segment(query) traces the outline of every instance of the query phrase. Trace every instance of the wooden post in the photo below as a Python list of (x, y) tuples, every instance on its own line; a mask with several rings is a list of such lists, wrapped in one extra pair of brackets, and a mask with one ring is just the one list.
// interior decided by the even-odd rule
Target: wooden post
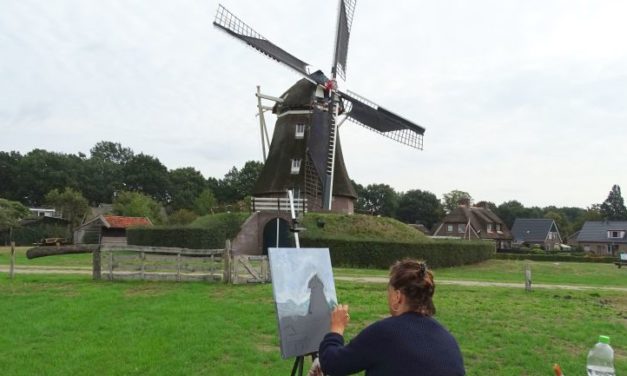
[(10, 279), (13, 279), (14, 275), (15, 261), (15, 242), (13, 241), (11, 241), (10, 260), (10, 266), (9, 275)]
[(140, 256), (141, 268), (140, 272), (141, 280), (144, 280), (145, 266), (145, 252), (141, 251), (143, 252), (140, 252)]
[(179, 252), (177, 254), (177, 269), (176, 280), (177, 282), (181, 280), (181, 274), (180, 276), (181, 270), (181, 252), (179, 249)]
[(525, 290), (527, 291), (531, 291), (531, 269), (529, 264), (526, 264), (525, 271)]
[(101, 280), (101, 256), (100, 247), (97, 247), (97, 248), (93, 250), (92, 257), (92, 279), (95, 280)]
[(229, 239), (227, 239), (225, 243), (225, 248), (223, 254), (223, 258), (224, 270), (223, 277), (224, 283), (228, 283), (227, 284), (232, 282), (231, 267), (231, 243)]
[(110, 251), (109, 256), (109, 280), (113, 280), (113, 270), (114, 258), (113, 251)]

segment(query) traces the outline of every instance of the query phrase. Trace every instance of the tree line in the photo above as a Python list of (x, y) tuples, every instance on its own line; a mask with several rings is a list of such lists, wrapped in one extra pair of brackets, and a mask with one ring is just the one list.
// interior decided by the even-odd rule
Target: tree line
[[(260, 161), (248, 161), (241, 168), (233, 167), (221, 178), (205, 177), (193, 167), (184, 167), (170, 170), (155, 157), (134, 151), (115, 142), (102, 141), (90, 149), (89, 156), (82, 153), (66, 154), (37, 149), (23, 155), (18, 152), (0, 152), (0, 198), (32, 207), (51, 206), (62, 212), (64, 217), (75, 224), (80, 223), (89, 207), (112, 202), (114, 214), (148, 216), (156, 223), (189, 223), (198, 216), (207, 214), (220, 207), (248, 207), (247, 201), (263, 165)], [(461, 202), (472, 204), (474, 200), (468, 192), (453, 190), (439, 198), (431, 192), (418, 189), (400, 192), (386, 184), (363, 185), (353, 182), (359, 197), (356, 203), (356, 212), (393, 217), (408, 223), (421, 223), (430, 229)], [(577, 232), (585, 221), (602, 219), (627, 220), (627, 214), (619, 187), (614, 185), (605, 203), (591, 205), (586, 209), (574, 207), (526, 207), (518, 201), (512, 200), (497, 205), (488, 201), (479, 201), (475, 205), (487, 207), (501, 217), (510, 228), (515, 218), (554, 218), (564, 236)]]

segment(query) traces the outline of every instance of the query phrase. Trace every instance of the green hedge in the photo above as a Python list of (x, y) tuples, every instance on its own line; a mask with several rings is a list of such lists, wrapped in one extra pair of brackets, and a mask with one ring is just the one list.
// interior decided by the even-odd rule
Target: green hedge
[(301, 247), (314, 247), (329, 248), (332, 264), (337, 267), (351, 267), (388, 269), (395, 261), (405, 258), (423, 259), (432, 267), (449, 267), (480, 262), (491, 258), (495, 251), (494, 242), (445, 240), (423, 243), (394, 242), (390, 241), (372, 240), (337, 239), (314, 239), (302, 238)]
[(169, 247), (176, 247), (198, 249), (219, 249), (224, 248), (226, 239), (233, 239), (239, 231), (242, 224), (249, 215), (245, 213), (223, 213), (198, 218), (191, 226), (170, 226), (140, 227), (127, 229), (127, 234), (128, 244), (133, 245), (139, 245)]
[[(59, 238), (72, 239), (72, 235), (69, 231), (66, 225), (43, 224), (43, 225), (19, 227), (13, 229), (13, 238), (17, 246), (30, 246), (38, 242), (43, 238)], [(10, 243), (9, 240), (8, 231), (3, 231), (0, 235), (0, 245), (5, 245)]]
[(493, 256), (494, 259), (509, 260), (519, 260), (542, 261), (569, 262), (579, 262), (602, 263), (612, 263), (618, 260), (616, 257), (588, 256), (559, 255), (557, 254), (525, 254), (503, 253), (498, 253)]

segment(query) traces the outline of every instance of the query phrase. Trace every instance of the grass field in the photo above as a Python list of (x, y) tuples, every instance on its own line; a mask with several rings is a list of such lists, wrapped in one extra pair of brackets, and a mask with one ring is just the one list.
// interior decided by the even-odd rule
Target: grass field
[[(479, 264), (450, 268), (441, 268), (435, 270), (436, 279), (485, 281), (490, 282), (514, 282), (523, 283), (525, 266), (530, 265), (533, 283), (581, 285), (590, 286), (606, 286), (627, 287), (627, 269), (623, 268), (619, 269), (614, 264), (593, 263), (553, 262), (506, 260), (496, 260), (492, 259)], [(352, 269), (338, 268), (333, 270), (336, 275), (363, 276), (388, 276), (388, 270)]]
[[(92, 261), (92, 254), (57, 255), (59, 256), (42, 257), (30, 260), (26, 258), (26, 251), (31, 247), (15, 247), (16, 253), (15, 259), (16, 265), (24, 267), (29, 266), (71, 266), (73, 267), (78, 266), (91, 267)], [(8, 265), (10, 262), (10, 247), (0, 247), (0, 265)]]
[[(71, 374), (156, 375), (272, 375), (289, 374), (293, 361), (280, 359), (275, 316), (270, 285), (231, 286), (222, 284), (147, 282), (93, 282), (84, 276), (45, 276), (19, 275), (11, 282), (3, 272), (0, 277), (0, 370), (6, 375), (66, 375)], [(599, 334), (610, 334), (616, 353), (617, 374), (627, 373), (627, 294), (615, 292), (588, 292), (539, 289), (527, 294), (523, 289), (448, 286), (440, 285), (436, 293), (437, 319), (450, 329), (458, 339), (464, 355), (468, 375), (550, 375), (551, 364), (559, 361), (567, 375), (583, 374), (586, 353)], [(339, 301), (350, 304), (352, 321), (346, 335), (351, 337), (368, 324), (386, 315), (385, 285), (338, 282), (337, 289)]]

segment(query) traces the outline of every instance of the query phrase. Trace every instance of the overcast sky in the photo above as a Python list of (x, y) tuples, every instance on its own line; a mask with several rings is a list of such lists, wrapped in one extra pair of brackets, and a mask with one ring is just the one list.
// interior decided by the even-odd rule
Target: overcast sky
[[(347, 122), (340, 129), (348, 174), (360, 184), (385, 183), (400, 191), (422, 189), (441, 195), (455, 189), (467, 191), (476, 199), (499, 203), (516, 198), (525, 205), (587, 206), (604, 201), (613, 183), (627, 188), (626, 149), (627, 101), (627, 26), (627, 2), (594, 0), (492, 1), (385, 1), (358, 0), (350, 41), (346, 80), (339, 87), (351, 90), (427, 128), (423, 152), (408, 148)], [(0, 150), (26, 153), (35, 148), (67, 153), (87, 152), (98, 141), (109, 140), (156, 157), (170, 169), (192, 166), (207, 176), (222, 177), (231, 167), (262, 158), (254, 92), (258, 84), (266, 94), (278, 96), (301, 77), (211, 26), (218, 3), (212, 0), (58, 0), (52, 1), (0, 0)], [(314, 66), (330, 72), (337, 8), (336, 0), (304, 1), (271, 0), (251, 1), (224, 0), (222, 4), (268, 39)]]

